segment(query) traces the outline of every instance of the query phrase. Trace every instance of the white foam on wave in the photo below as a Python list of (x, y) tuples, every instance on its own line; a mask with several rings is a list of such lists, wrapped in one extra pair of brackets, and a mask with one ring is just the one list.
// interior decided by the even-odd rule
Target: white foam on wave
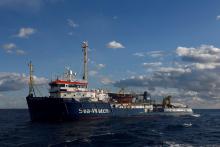
[(194, 147), (192, 145), (188, 144), (180, 144), (173, 141), (165, 141), (165, 144), (169, 146), (170, 147)]
[(192, 114), (193, 117), (200, 117), (200, 114)]
[(97, 134), (88, 136), (91, 137), (96, 137), (108, 135), (114, 135), (116, 133), (108, 132), (107, 133)]
[(184, 123), (183, 126), (187, 127), (191, 127), (192, 125), (191, 121), (190, 123)]

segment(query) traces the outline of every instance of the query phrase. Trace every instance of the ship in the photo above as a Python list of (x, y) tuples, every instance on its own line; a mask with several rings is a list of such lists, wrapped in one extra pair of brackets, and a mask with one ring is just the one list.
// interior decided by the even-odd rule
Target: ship
[(41, 97), (43, 96), (36, 96), (35, 92), (35, 88), (33, 72), (33, 66), (31, 62), (29, 64), (29, 93), (26, 98), (30, 117), (32, 121), (49, 121), (53, 120), (57, 121), (74, 120), (94, 119), (101, 118), (124, 117), (142, 117), (156, 115), (190, 115), (194, 112), (191, 108), (186, 105), (171, 102), (171, 95), (164, 98), (162, 103), (160, 104), (155, 103), (155, 100), (152, 100), (150, 94), (146, 91), (142, 93), (144, 94), (132, 92), (134, 93), (127, 93), (123, 91), (117, 92), (110, 92), (104, 89), (90, 89), (88, 86), (88, 42), (84, 41), (82, 44), (83, 56), (83, 75), (81, 80), (76, 78), (76, 74), (70, 68), (66, 68), (64, 73), (62, 77), (57, 78), (53, 80), (49, 83), (49, 96)]

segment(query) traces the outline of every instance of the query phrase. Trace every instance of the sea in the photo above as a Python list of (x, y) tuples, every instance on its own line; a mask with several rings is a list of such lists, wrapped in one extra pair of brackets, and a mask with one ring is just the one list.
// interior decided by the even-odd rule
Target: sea
[(123, 147), (146, 147), (150, 146), (161, 147), (191, 147), (195, 146), (220, 147), (220, 110), (194, 110), (194, 114), (190, 116), (152, 116), (141, 118), (113, 118), (93, 120), (88, 120), (68, 122), (31, 122), (28, 111), (27, 109), (2, 109), (0, 112), (0, 147), (21, 147), (65, 147), (80, 146), (91, 147), (89, 146), (106, 147), (116, 146)]

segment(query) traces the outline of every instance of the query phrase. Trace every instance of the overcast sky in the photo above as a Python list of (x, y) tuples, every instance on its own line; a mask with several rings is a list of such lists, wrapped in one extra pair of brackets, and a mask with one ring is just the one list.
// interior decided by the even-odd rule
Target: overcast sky
[(28, 92), (27, 87), (28, 77), (28, 68), (27, 64), (31, 59), (34, 65), (35, 79), (38, 88), (43, 95), (47, 95), (48, 83), (52, 77), (63, 73), (65, 66), (71, 67), (73, 71), (78, 73), (78, 77), (82, 78), (82, 55), (81, 42), (87, 40), (89, 44), (89, 81), (90, 87), (97, 87), (106, 88), (117, 91), (117, 87), (122, 87), (139, 91), (148, 90), (151, 94), (153, 98), (159, 99), (164, 96), (169, 95), (173, 95), (174, 101), (184, 103), (194, 108), (220, 108), (220, 5), (220, 0), (189, 0), (191, 1), (163, 0), (121, 0), (123, 1), (113, 0), (106, 1), (100, 0), (41, 0), (0, 0), (0, 58), (0, 108), (27, 108), (25, 98)]

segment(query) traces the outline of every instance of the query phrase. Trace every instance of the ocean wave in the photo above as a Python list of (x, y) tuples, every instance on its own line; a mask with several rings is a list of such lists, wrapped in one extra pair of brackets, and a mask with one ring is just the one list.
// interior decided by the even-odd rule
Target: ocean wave
[(191, 121), (190, 123), (184, 123), (183, 126), (186, 127), (191, 127), (192, 125)]
[(194, 147), (192, 145), (188, 144), (183, 144), (177, 143), (173, 141), (165, 141), (165, 147), (167, 145), (169, 147)]
[(200, 117), (200, 114), (192, 114), (193, 117)]

